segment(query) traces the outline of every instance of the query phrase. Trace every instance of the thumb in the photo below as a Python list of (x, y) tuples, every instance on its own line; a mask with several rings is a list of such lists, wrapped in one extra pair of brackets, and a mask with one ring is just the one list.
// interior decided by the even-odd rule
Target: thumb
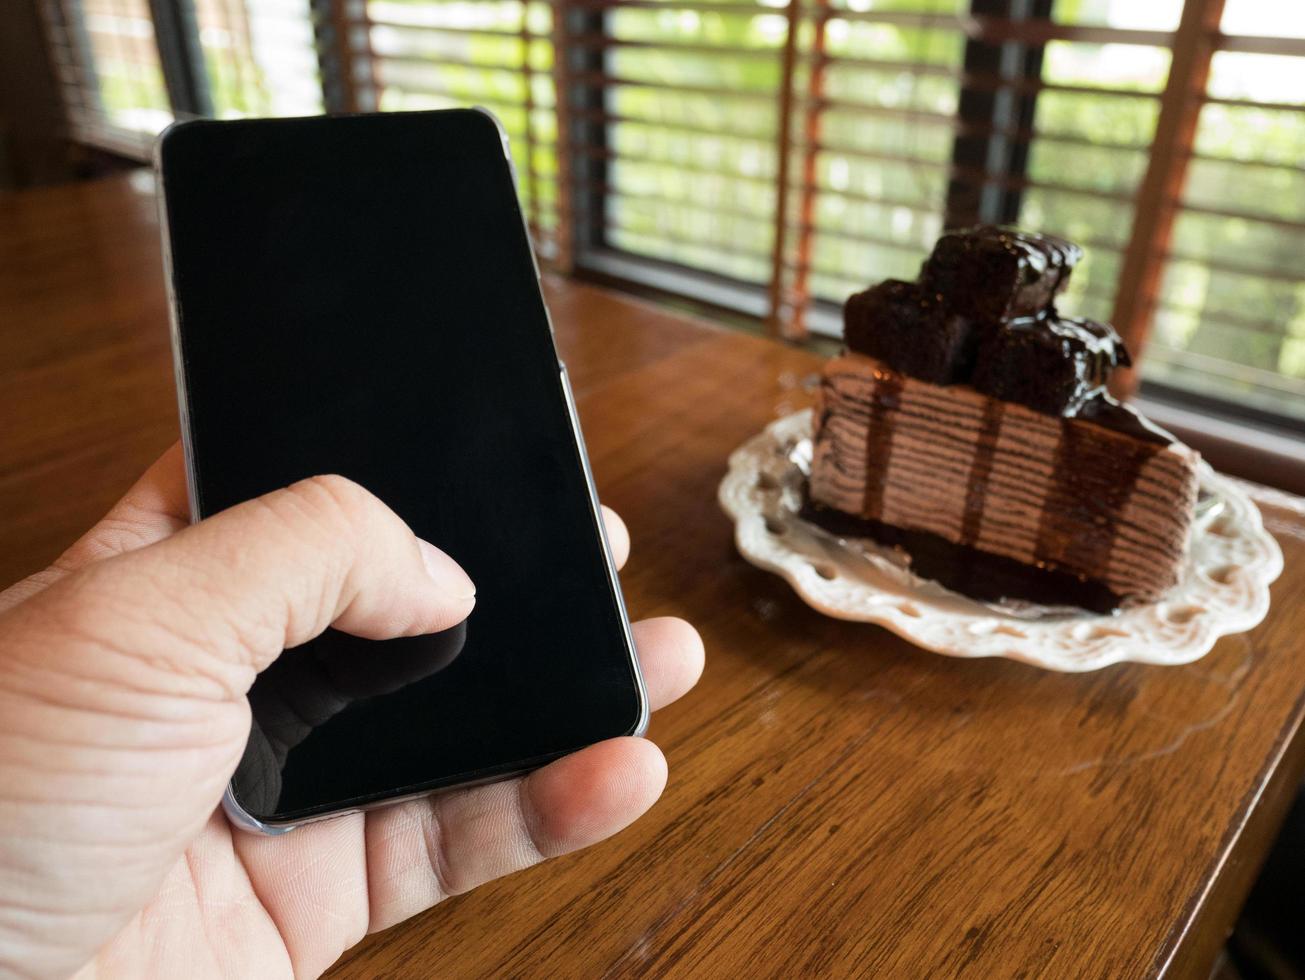
[(109, 682), (121, 668), (103, 648), (133, 659), (133, 685), (168, 693), (232, 698), (246, 693), (256, 675), (286, 648), (302, 644), (332, 625), (356, 636), (379, 639), (438, 632), (465, 620), (474, 605), (474, 584), (452, 558), (416, 536), (398, 516), (364, 488), (340, 476), (315, 477), (231, 508), (155, 544), (90, 565), (13, 610), (22, 617), (66, 623), (80, 640), (64, 650), (69, 657), (90, 646), (88, 663), (63, 665), (84, 677), (87, 670)]

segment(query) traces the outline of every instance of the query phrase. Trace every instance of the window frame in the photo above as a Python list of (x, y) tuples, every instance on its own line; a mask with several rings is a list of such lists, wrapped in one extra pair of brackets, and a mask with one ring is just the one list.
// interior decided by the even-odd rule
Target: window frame
[[(545, 253), (550, 265), (564, 273), (732, 311), (752, 319), (773, 337), (804, 344), (838, 329), (838, 305), (810, 294), (810, 239), (821, 232), (812, 215), (820, 113), (826, 108), (824, 23), (846, 13), (826, 0), (794, 0), (772, 11), (788, 19), (779, 81), (770, 282), (760, 285), (623, 250), (607, 237), (610, 56), (617, 44), (608, 28), (608, 12), (619, 6), (656, 7), (656, 0), (556, 0), (552, 5), (553, 82), (556, 90), (558, 229)], [(1180, 21), (1173, 32), (1069, 25), (1052, 21), (1053, 0), (969, 0), (969, 14), (959, 19), (965, 42), (943, 214), (945, 226), (1016, 221), (1026, 188), (1036, 99), (1051, 86), (1042, 77), (1043, 52), (1049, 40), (1137, 44), (1168, 48), (1171, 61), (1146, 170), (1131, 200), (1134, 215), (1115, 290), (1112, 321), (1131, 350), (1144, 357), (1172, 237), (1201, 110), (1209, 101), (1208, 82), (1213, 55), (1220, 50), (1305, 56), (1305, 39), (1225, 36), (1219, 30), (1225, 0), (1185, 0)], [(380, 61), (372, 50), (366, 0), (304, 0), (311, 11), (326, 113), (369, 111), (378, 105)], [(88, 41), (69, 0), (41, 0), (52, 54), (59, 71), (74, 140), (134, 159), (147, 160), (152, 139), (114, 128), (86, 99), (99, 97)], [(165, 85), (176, 118), (211, 115), (214, 106), (191, 0), (147, 0)], [(1269, 446), (1263, 433), (1293, 435), (1295, 420), (1123, 372), (1112, 386), (1124, 397), (1138, 393), (1149, 402), (1240, 426), (1245, 444)], [(685, 0), (674, 5), (687, 10), (741, 8), (740, 4)], [(858, 18), (891, 20), (902, 15), (870, 12)], [(531, 132), (533, 103), (526, 97), (527, 136)], [(797, 38), (809, 27), (810, 44), (803, 51)], [(1305, 479), (1305, 460), (1288, 464)], [(918, 15), (911, 24), (937, 19), (942, 15)], [(1189, 435), (1201, 449), (1199, 431)]]

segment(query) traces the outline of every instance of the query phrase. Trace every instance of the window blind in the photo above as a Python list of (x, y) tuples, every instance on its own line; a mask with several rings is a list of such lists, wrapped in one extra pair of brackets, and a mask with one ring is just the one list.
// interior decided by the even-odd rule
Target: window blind
[(545, 260), (558, 259), (556, 233), (563, 208), (558, 190), (567, 183), (559, 180), (558, 115), (554, 73), (554, 9), (546, 3), (502, 0), (468, 3), (455, 0), (415, 3), (398, 0), (374, 0), (357, 6), (345, 27), (353, 39), (352, 65), (366, 64), (364, 79), (373, 96), (359, 107), (387, 110), (425, 109), (477, 104), (494, 111), (509, 136), (518, 173), (519, 190), (537, 248)]
[[(130, 151), (175, 114), (261, 115), (482, 104), (497, 113), (509, 134), (531, 229), (546, 263), (701, 299), (756, 316), (778, 337), (838, 333), (840, 304), (849, 293), (886, 277), (910, 277), (943, 227), (1007, 221), (1067, 236), (1088, 249), (1061, 305), (1067, 313), (1113, 321), (1140, 357), (1142, 382), (1161, 392), (1279, 420), (1305, 421), (1305, 253), (1297, 245), (1305, 217), (1305, 7), (1262, 0), (590, 0), (45, 0), (53, 47), (66, 80), (70, 114), (80, 138)], [(182, 84), (186, 57), (196, 60), (193, 99)]]
[(307, 115), (322, 113), (324, 106), (313, 21), (309, 7), (299, 0), (193, 0), (194, 23), (212, 115), (222, 118)]
[(153, 136), (173, 119), (163, 74), (148, 0), (43, 0), (40, 8), (49, 44), (50, 57), (59, 80), (70, 131), (81, 142), (131, 156), (144, 156)]
[(1206, 82), (1189, 99), (1176, 174), (1164, 187), (1167, 224), (1156, 238), (1165, 258), (1152, 282), (1142, 281), (1139, 317), (1152, 319), (1143, 377), (1248, 412), (1289, 417), (1300, 432), (1305, 425), (1305, 250), (1301, 246), (1305, 217), (1305, 6), (1258, 0), (1229, 0), (1218, 11), (1221, 27), (1204, 50)]

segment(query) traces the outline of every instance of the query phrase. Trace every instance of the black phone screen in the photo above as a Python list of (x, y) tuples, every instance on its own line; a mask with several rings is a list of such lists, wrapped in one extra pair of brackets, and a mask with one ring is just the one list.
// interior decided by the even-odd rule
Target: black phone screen
[(596, 741), (638, 730), (645, 710), (618, 586), (609, 563), (500, 132), (492, 118), (476, 109), (334, 118), (186, 123), (166, 133), (159, 154), (170, 249), (180, 376), (194, 502), (200, 518), (313, 474), (339, 473), (363, 485), (465, 568), (478, 587), (474, 612), (460, 628), (436, 636), (371, 642), (332, 631), (283, 655), (253, 684), (251, 739), (231, 785), (237, 802), (259, 821), (282, 822), (524, 769)]

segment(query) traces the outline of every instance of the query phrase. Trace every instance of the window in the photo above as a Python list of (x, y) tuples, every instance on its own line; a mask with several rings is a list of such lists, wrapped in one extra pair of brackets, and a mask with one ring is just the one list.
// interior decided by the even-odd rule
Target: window
[(402, 0), (370, 0), (347, 28), (354, 40), (353, 62), (367, 61), (371, 66), (366, 73), (371, 89), (363, 105), (384, 110), (429, 109), (479, 103), (495, 113), (508, 133), (520, 179), (520, 193), (537, 246), (547, 259), (555, 254), (559, 207), (556, 98), (554, 81), (552, 8), (547, 3), (516, 0), (409, 2)]
[(1299, 427), (1305, 420), (1305, 248), (1305, 6), (1264, 0), (331, 0), (45, 0), (53, 50), (66, 80), (70, 118), (80, 139), (136, 153), (174, 115), (246, 116), (483, 104), (497, 113), (510, 135), (529, 221), (543, 256), (557, 268), (599, 274), (701, 299), (759, 317), (778, 335), (836, 334), (843, 298), (884, 277), (910, 277), (943, 227), (980, 221), (1012, 222), (1068, 236), (1088, 248), (1062, 305), (1066, 312), (1114, 321), (1141, 356), (1141, 383), (1157, 395)]
[(211, 114), (221, 118), (304, 115), (322, 113), (323, 103), (312, 20), (307, 4), (296, 0), (195, 0), (194, 14)]
[(1227, 0), (1222, 19), (1222, 37), (1212, 57), (1204, 100), (1195, 123), (1193, 143), (1157, 295), (1151, 339), (1146, 351), (1145, 376), (1172, 388), (1238, 404), (1250, 411), (1291, 416), (1297, 425), (1305, 423), (1305, 248), (1301, 247), (1305, 213), (1305, 6), (1261, 0)]
[(81, 141), (136, 156), (148, 146), (149, 139), (173, 119), (147, 0), (72, 0), (46, 3), (43, 8), (52, 58), (59, 75), (72, 134)]

